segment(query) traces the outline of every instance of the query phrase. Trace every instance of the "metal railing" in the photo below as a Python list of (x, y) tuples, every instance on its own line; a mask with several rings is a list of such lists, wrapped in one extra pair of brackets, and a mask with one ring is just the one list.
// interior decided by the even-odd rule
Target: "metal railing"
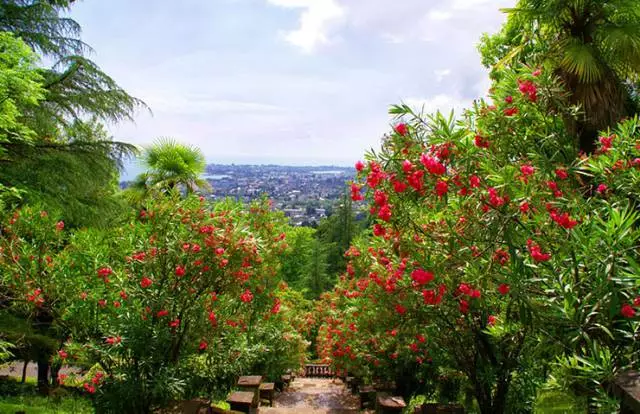
[(324, 364), (305, 364), (305, 377), (334, 377), (334, 372), (330, 365)]

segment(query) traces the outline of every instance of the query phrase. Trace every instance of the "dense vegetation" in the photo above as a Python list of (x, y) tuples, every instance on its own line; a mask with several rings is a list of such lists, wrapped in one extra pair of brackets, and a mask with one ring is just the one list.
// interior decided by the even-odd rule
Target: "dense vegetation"
[[(290, 227), (282, 214), (273, 210), (267, 198), (248, 206), (231, 200), (212, 203), (198, 196), (205, 159), (200, 151), (165, 138), (144, 150), (110, 139), (103, 123), (132, 119), (145, 103), (129, 95), (85, 56), (90, 48), (80, 40), (78, 24), (61, 16), (72, 2), (60, 0), (13, 0), (0, 3), (0, 343), (0, 359), (38, 362), (37, 391), (46, 396), (75, 395), (66, 400), (80, 411), (149, 413), (180, 399), (202, 396), (223, 399), (239, 374), (260, 373), (271, 379), (316, 357), (370, 381), (395, 381), (402, 396), (415, 401), (461, 402), (471, 411), (500, 414), (533, 412), (550, 400), (575, 411), (615, 412), (619, 404), (611, 395), (612, 379), (620, 372), (638, 365), (640, 350), (640, 280), (638, 191), (640, 187), (640, 121), (638, 111), (640, 60), (640, 4), (633, 0), (519, 0), (499, 34), (483, 36), (479, 48), (493, 82), (489, 95), (456, 118), (439, 114), (421, 114), (404, 105), (392, 106), (393, 128), (356, 168), (359, 174), (332, 215), (315, 229)], [(118, 190), (117, 177), (124, 158), (140, 154), (146, 168), (129, 190)], [(39, 402), (31, 387), (0, 381), (9, 405), (21, 398)], [(368, 223), (355, 221), (352, 201), (369, 205)], [(64, 364), (82, 369), (80, 374), (58, 374)]]

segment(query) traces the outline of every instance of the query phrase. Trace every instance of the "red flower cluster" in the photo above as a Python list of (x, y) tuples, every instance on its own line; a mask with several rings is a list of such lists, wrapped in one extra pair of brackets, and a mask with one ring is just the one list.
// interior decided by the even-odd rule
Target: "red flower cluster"
[(536, 102), (537, 100), (537, 87), (532, 81), (528, 80), (523, 81), (519, 80), (518, 83), (520, 92), (525, 96), (532, 102)]
[(577, 221), (571, 218), (567, 212), (561, 213), (563, 214), (558, 214), (557, 210), (552, 209), (549, 213), (552, 220), (559, 225), (564, 228), (569, 230), (576, 226), (578, 223)]
[(417, 286), (421, 286), (426, 284), (430, 282), (434, 279), (434, 275), (433, 273), (420, 268), (419, 268), (412, 271), (411, 276), (412, 279)]
[(490, 144), (488, 140), (489, 139), (484, 138), (480, 135), (476, 135), (474, 138), (474, 144), (479, 148), (489, 148)]
[(531, 256), (535, 262), (545, 262), (551, 259), (551, 253), (543, 253), (539, 245), (538, 245), (530, 239), (527, 242), (527, 247), (529, 251)]
[(405, 136), (408, 132), (408, 128), (406, 124), (404, 123), (399, 123), (394, 127), (394, 131), (398, 134), (402, 136)]
[(110, 276), (113, 272), (113, 270), (109, 267), (103, 267), (99, 269), (98, 269), (97, 273), (98, 277), (102, 279), (105, 283), (109, 283), (109, 280), (108, 276)]
[(246, 303), (250, 303), (253, 299), (254, 296), (253, 296), (252, 292), (248, 289), (247, 289), (241, 294), (240, 298), (242, 302)]

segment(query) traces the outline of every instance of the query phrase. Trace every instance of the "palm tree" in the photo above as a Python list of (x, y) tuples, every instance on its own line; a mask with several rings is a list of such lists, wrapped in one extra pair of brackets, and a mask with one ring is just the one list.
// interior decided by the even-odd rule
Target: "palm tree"
[(159, 190), (164, 192), (176, 189), (183, 189), (188, 193), (192, 193), (199, 189), (210, 189), (209, 183), (200, 177), (205, 172), (206, 161), (204, 156), (199, 148), (181, 144), (170, 138), (160, 138), (151, 146), (145, 149), (142, 161), (147, 171), (137, 177), (137, 187), (142, 187)]
[(563, 81), (571, 96), (572, 104), (581, 105), (584, 114), (581, 118), (569, 124), (570, 130), (579, 136), (579, 148), (588, 153), (593, 151), (598, 131), (612, 126), (622, 118), (637, 112), (637, 88), (640, 71), (640, 0), (520, 0), (515, 8), (507, 9), (510, 22), (519, 26), (520, 45), (511, 48), (506, 58), (516, 57), (519, 51), (539, 51), (538, 55), (519, 60), (533, 60), (527, 63), (542, 64), (552, 68)]

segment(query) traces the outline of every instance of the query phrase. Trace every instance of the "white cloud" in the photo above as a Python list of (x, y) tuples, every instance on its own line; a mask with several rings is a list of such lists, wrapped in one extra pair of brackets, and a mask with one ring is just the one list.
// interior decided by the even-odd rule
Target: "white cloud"
[(432, 97), (426, 98), (406, 98), (403, 102), (414, 110), (420, 113), (429, 114), (439, 111), (444, 114), (448, 114), (453, 110), (457, 116), (466, 108), (471, 106), (470, 100), (457, 96), (443, 94), (439, 94)]
[(433, 10), (429, 12), (428, 17), (431, 20), (437, 20), (441, 21), (448, 20), (452, 18), (452, 13), (448, 11), (438, 10)]
[(434, 74), (437, 82), (441, 82), (447, 77), (452, 74), (450, 69), (437, 69), (439, 70), (434, 70)]
[(330, 43), (329, 31), (331, 26), (342, 19), (345, 13), (344, 8), (339, 5), (336, 0), (266, 0), (270, 3), (277, 6), (288, 8), (300, 8), (304, 9), (300, 17), (299, 26), (296, 30), (285, 32), (283, 37), (290, 43), (301, 48), (304, 52), (311, 53), (319, 46)]

